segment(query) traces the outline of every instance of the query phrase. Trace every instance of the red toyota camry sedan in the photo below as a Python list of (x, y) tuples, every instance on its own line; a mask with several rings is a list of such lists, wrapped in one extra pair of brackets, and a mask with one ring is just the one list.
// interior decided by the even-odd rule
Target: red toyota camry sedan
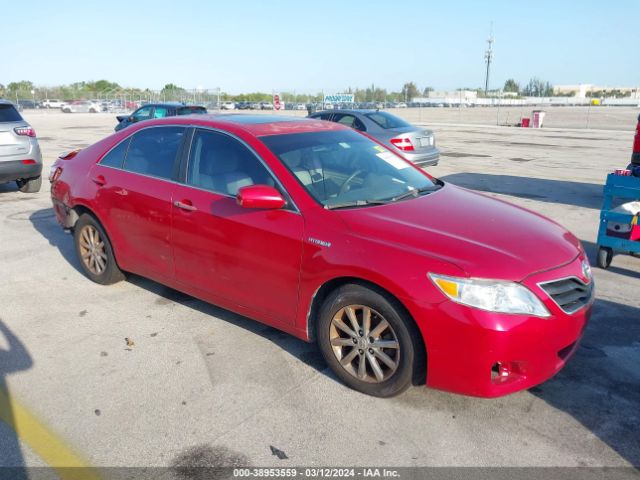
[(590, 268), (579, 240), (561, 226), (533, 212), (435, 179), (367, 136), (339, 124), (309, 119), (231, 114), (222, 116), (175, 117), (140, 122), (83, 150), (63, 155), (55, 162), (50, 175), (53, 205), (60, 225), (74, 232), (75, 249), (88, 278), (107, 285), (123, 279), (126, 272), (138, 274), (310, 341), (316, 341), (330, 367), (340, 379), (355, 390), (382, 397), (398, 394), (414, 383), (481, 397), (495, 397), (540, 384), (559, 371), (575, 350), (590, 315), (594, 292)]

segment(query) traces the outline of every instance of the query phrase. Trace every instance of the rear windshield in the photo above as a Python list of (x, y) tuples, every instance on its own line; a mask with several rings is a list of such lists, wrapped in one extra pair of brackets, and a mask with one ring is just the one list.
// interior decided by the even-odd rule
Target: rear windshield
[(384, 129), (400, 128), (412, 126), (410, 124), (399, 118), (391, 114), (381, 111), (377, 112), (369, 113), (365, 113), (365, 116), (377, 124)]
[(0, 122), (19, 122), (24, 120), (22, 118), (13, 105), (7, 104), (0, 104)]
[(183, 107), (179, 108), (177, 114), (180, 115), (201, 114), (206, 114), (208, 113), (206, 109), (206, 108), (198, 106), (191, 106), (189, 107)]

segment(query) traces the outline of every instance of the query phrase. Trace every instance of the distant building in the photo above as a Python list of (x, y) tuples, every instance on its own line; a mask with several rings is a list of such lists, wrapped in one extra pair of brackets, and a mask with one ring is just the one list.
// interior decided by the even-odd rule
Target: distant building
[(428, 91), (428, 98), (455, 98), (465, 100), (475, 100), (477, 97), (477, 91), (465, 90), (455, 90), (451, 91)]
[(555, 95), (568, 95), (572, 94), (577, 98), (582, 98), (591, 97), (594, 92), (601, 92), (608, 93), (616, 91), (625, 94), (630, 93), (631, 98), (640, 98), (640, 91), (639, 87), (615, 87), (599, 86), (591, 84), (580, 84), (576, 85), (556, 85), (553, 89)]

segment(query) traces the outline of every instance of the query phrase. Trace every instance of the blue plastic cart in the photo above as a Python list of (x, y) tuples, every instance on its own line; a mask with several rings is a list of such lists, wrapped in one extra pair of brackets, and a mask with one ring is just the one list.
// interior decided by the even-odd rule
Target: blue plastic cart
[(601, 268), (605, 269), (609, 267), (614, 254), (619, 253), (636, 254), (640, 254), (640, 241), (633, 241), (626, 239), (613, 236), (607, 235), (607, 226), (610, 221), (631, 224), (634, 216), (630, 214), (619, 213), (611, 211), (613, 199), (625, 199), (630, 202), (631, 201), (640, 200), (640, 178), (638, 177), (609, 174), (603, 190), (603, 203), (600, 215), (600, 223), (597, 241), (597, 265)]

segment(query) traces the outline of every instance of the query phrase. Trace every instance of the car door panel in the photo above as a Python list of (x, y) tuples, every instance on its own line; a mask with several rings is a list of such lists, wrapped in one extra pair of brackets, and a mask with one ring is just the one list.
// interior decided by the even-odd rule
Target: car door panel
[[(246, 173), (224, 171), (227, 184), (233, 191), (219, 192), (213, 191), (225, 183), (216, 178), (206, 181), (200, 178), (200, 183), (207, 184), (209, 188), (187, 185), (175, 185), (173, 191), (172, 240), (176, 279), (189, 288), (197, 288), (223, 298), (232, 303), (269, 316), (279, 322), (293, 324), (297, 312), (299, 279), (304, 225), (303, 217), (297, 212), (290, 209), (269, 210), (244, 208), (238, 205), (233, 195), (236, 188), (245, 184), (237, 179), (250, 178), (252, 183), (264, 183), (270, 179), (253, 171)], [(191, 147), (192, 156), (197, 150), (197, 132)], [(244, 155), (253, 155), (245, 146), (240, 146)], [(254, 155), (253, 161), (260, 163)]]
[(122, 269), (157, 279), (174, 278), (172, 253), (170, 241), (172, 208), (171, 199), (173, 180), (177, 172), (177, 165), (185, 131), (185, 127), (159, 126), (138, 131), (115, 147), (90, 170), (90, 179), (97, 185), (96, 204), (99, 209), (98, 216), (102, 220), (113, 243), (117, 258)]

